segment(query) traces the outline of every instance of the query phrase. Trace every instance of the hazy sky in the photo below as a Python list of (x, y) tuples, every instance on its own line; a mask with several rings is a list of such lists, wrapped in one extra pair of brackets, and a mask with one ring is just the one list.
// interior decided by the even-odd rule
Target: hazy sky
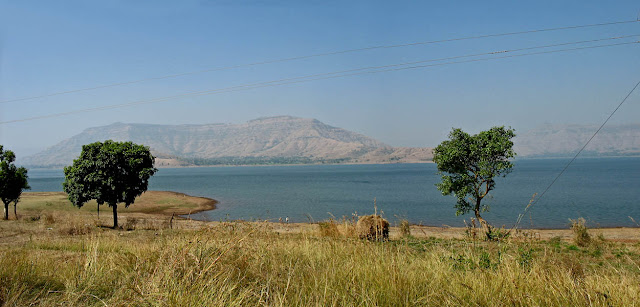
[[(390, 45), (578, 25), (637, 20), (640, 12), (638, 1), (372, 1), (114, 1), (0, 1), (0, 122), (207, 90), (352, 69), (628, 35), (640, 34), (640, 22), (596, 27), (391, 48), (376, 49), (202, 73), (30, 100), (6, 102), (15, 99), (187, 72), (382, 45)], [(263, 116), (286, 115), (316, 118), (326, 123), (358, 132), (395, 146), (436, 146), (453, 126), (474, 132), (496, 125), (510, 125), (520, 132), (547, 123), (601, 123), (640, 79), (640, 44), (627, 45), (352, 76), (194, 97), (183, 97), (156, 103), (13, 123), (0, 124), (0, 143), (22, 155), (34, 153), (89, 128), (118, 122), (171, 124), (238, 123)], [(640, 122), (640, 93), (635, 93), (612, 120), (611, 124)], [(639, 37), (562, 47), (558, 49), (637, 41)]]

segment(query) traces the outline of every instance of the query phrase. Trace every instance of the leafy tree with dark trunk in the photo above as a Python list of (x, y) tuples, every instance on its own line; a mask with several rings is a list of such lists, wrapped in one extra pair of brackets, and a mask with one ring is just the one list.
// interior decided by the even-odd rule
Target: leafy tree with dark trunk
[(126, 207), (134, 203), (135, 198), (147, 190), (149, 178), (158, 170), (153, 166), (155, 159), (150, 152), (148, 147), (130, 142), (115, 142), (111, 140), (103, 142), (97, 142), (82, 146), (82, 151), (78, 159), (74, 160), (73, 165), (64, 168), (65, 180), (63, 187), (73, 205), (81, 207), (90, 200), (95, 199), (99, 205), (108, 204), (113, 210), (114, 229), (118, 227), (117, 214), (117, 207), (119, 203), (124, 203)]
[(513, 163), (509, 160), (517, 155), (512, 148), (514, 143), (510, 140), (515, 136), (514, 129), (502, 127), (493, 127), (474, 135), (470, 135), (460, 129), (453, 129), (449, 136), (449, 140), (444, 141), (434, 149), (433, 161), (436, 163), (442, 182), (435, 185), (445, 195), (453, 194), (457, 197), (456, 210), (456, 215), (466, 214), (472, 210), (476, 218), (487, 231), (491, 230), (490, 226), (482, 217), (480, 213), (489, 210), (482, 201), (495, 187), (495, 178), (499, 176), (503, 177), (512, 171)]
[(4, 205), (4, 219), (8, 221), (8, 207), (11, 202), (14, 206), (14, 214), (17, 220), (16, 207), (19, 201), (21, 194), (24, 189), (29, 189), (27, 171), (24, 167), (18, 167), (13, 163), (15, 160), (15, 154), (11, 151), (8, 150), (4, 151), (2, 145), (0, 145), (0, 198)]

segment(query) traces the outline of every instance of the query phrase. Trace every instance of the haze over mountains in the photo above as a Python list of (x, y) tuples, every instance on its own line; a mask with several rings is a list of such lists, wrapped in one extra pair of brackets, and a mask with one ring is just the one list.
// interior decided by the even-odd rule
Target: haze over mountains
[[(541, 127), (519, 134), (514, 141), (514, 148), (520, 157), (561, 157), (572, 156), (592, 137), (594, 133), (599, 127), (599, 125), (577, 125), (549, 125)], [(581, 156), (640, 156), (640, 124), (627, 124), (625, 125), (607, 125), (598, 133), (581, 154)]]
[(109, 126), (90, 128), (37, 154), (24, 158), (20, 163), (24, 165), (50, 167), (57, 167), (71, 164), (81, 151), (82, 145), (97, 141), (111, 139), (117, 141), (131, 141), (149, 146), (157, 159), (158, 166), (238, 164), (343, 163), (426, 162), (431, 161), (431, 150), (423, 148), (395, 148), (363, 135), (325, 124), (317, 120), (287, 116), (280, 116), (257, 119), (241, 124), (168, 125), (134, 124), (115, 123)]
[[(273, 164), (324, 163), (406, 163), (429, 162), (432, 158), (432, 148), (393, 147), (361, 134), (330, 126), (317, 120), (287, 116), (279, 116), (257, 119), (241, 124), (165, 125), (115, 123), (107, 126), (90, 128), (37, 154), (23, 158), (17, 163), (33, 167), (59, 167), (70, 165), (79, 154), (84, 144), (111, 139), (117, 141), (131, 141), (148, 146), (157, 157), (156, 166)], [(552, 157), (573, 155), (591, 136), (598, 126), (580, 125), (547, 126), (519, 134), (515, 140), (515, 149), (519, 157)], [(600, 156), (640, 155), (640, 124), (605, 127), (586, 149), (583, 155)]]

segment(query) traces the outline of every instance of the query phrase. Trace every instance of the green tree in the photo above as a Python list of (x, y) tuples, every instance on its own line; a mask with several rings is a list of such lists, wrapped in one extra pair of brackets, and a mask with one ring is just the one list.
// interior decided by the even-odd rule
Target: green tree
[(65, 180), (63, 187), (73, 205), (81, 207), (90, 200), (95, 199), (99, 206), (105, 203), (112, 207), (113, 213), (114, 229), (118, 227), (117, 214), (117, 207), (118, 203), (124, 203), (126, 207), (134, 203), (135, 198), (147, 190), (149, 178), (158, 170), (153, 166), (155, 159), (150, 152), (148, 147), (130, 142), (115, 142), (111, 140), (103, 142), (97, 142), (82, 146), (82, 151), (78, 159), (74, 160), (73, 165), (64, 168)]
[(27, 171), (24, 167), (18, 167), (13, 163), (15, 160), (15, 154), (9, 150), (4, 151), (2, 145), (0, 145), (0, 198), (4, 205), (4, 219), (8, 221), (8, 207), (11, 202), (14, 206), (14, 214), (17, 220), (16, 207), (23, 190), (29, 189)]
[(439, 173), (442, 177), (442, 182), (435, 185), (445, 195), (453, 194), (457, 197), (456, 210), (456, 216), (473, 211), (477, 220), (490, 231), (490, 226), (481, 216), (481, 212), (488, 211), (488, 207), (482, 203), (483, 198), (487, 196), (489, 192), (495, 188), (495, 178), (499, 176), (503, 177), (512, 171), (513, 164), (509, 159), (513, 158), (516, 154), (512, 148), (514, 143), (510, 140), (515, 136), (514, 129), (502, 127), (493, 127), (487, 131), (483, 131), (475, 135), (470, 135), (460, 129), (453, 129), (449, 136), (449, 140), (444, 141), (434, 149), (434, 155), (433, 160), (437, 165)]

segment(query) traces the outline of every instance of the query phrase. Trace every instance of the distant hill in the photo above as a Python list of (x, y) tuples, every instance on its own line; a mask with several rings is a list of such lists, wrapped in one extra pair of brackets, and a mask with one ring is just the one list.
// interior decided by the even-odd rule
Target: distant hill
[(325, 124), (317, 120), (287, 116), (280, 116), (257, 119), (241, 124), (169, 125), (136, 124), (116, 123), (107, 126), (90, 128), (41, 152), (18, 161), (20, 164), (35, 167), (59, 167), (69, 165), (79, 154), (83, 145), (94, 142), (110, 139), (117, 141), (131, 141), (148, 146), (157, 157), (156, 166), (207, 165), (330, 163), (379, 163), (402, 162), (427, 162), (431, 160), (431, 150), (423, 148), (395, 148), (363, 135)]
[[(163, 167), (205, 165), (247, 165), (337, 163), (405, 163), (428, 162), (432, 160), (432, 148), (393, 147), (358, 133), (327, 125), (317, 120), (287, 116), (258, 118), (242, 124), (166, 125), (115, 123), (107, 126), (90, 128), (39, 153), (23, 158), (17, 162), (22, 165), (33, 167), (59, 167), (70, 165), (79, 154), (84, 144), (111, 139), (117, 141), (131, 141), (149, 146), (156, 157), (156, 166)], [(576, 153), (599, 127), (594, 125), (548, 125), (525, 132), (518, 132), (514, 142), (518, 157), (525, 158), (550, 157), (568, 157)], [(640, 156), (640, 124), (607, 125), (593, 140), (580, 156)]]
[[(562, 157), (574, 155), (589, 139), (599, 127), (595, 125), (548, 125), (531, 130), (518, 135), (514, 141), (515, 144), (514, 148), (520, 157)], [(581, 156), (640, 156), (640, 124), (628, 124), (626, 125), (607, 125), (601, 130), (581, 154)]]

